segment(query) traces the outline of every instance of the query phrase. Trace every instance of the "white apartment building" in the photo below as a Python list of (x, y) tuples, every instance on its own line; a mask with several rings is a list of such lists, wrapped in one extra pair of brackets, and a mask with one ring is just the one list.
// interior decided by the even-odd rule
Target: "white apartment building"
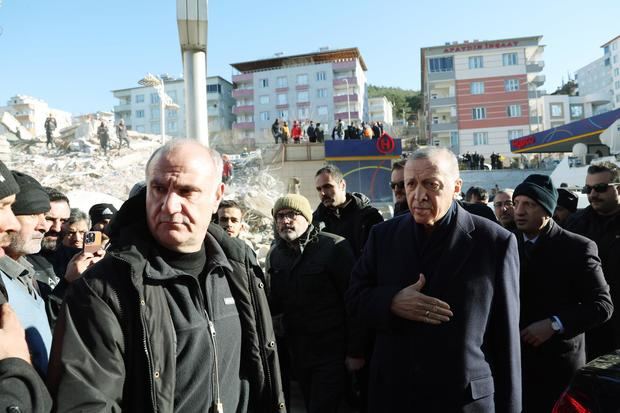
[(391, 126), (393, 123), (393, 103), (388, 100), (384, 95), (380, 97), (368, 98), (369, 114), (369, 121), (372, 122), (374, 121), (381, 122), (386, 126)]
[[(144, 133), (161, 134), (160, 121), (160, 102), (159, 95), (153, 87), (136, 86), (131, 88), (112, 90), (114, 97), (118, 99), (118, 104), (114, 105), (115, 122), (124, 119), (128, 129)], [(208, 122), (209, 134), (211, 138), (216, 137), (219, 133), (231, 130), (234, 118), (232, 112), (234, 102), (232, 98), (232, 84), (219, 76), (207, 77), (207, 88)], [(165, 134), (175, 137), (185, 137), (185, 125), (184, 80), (162, 75), (165, 93), (171, 98), (173, 102), (179, 105), (179, 109), (166, 109), (165, 116)]]
[(456, 153), (476, 152), (488, 156), (493, 152), (505, 155), (510, 155), (510, 141), (534, 131), (537, 123), (536, 101), (544, 92), (538, 89), (545, 83), (545, 76), (541, 74), (544, 66), (542, 59), (545, 46), (541, 44), (542, 36), (527, 37), (493, 40), (454, 42), (421, 49), (421, 81), (424, 98), (425, 134), (429, 143), (450, 148)]
[(598, 94), (594, 93), (584, 96), (552, 95), (546, 95), (539, 98), (539, 108), (541, 115), (542, 130), (546, 130), (586, 118), (599, 114), (595, 111), (610, 102), (609, 100), (605, 101), (599, 100), (602, 99)]
[(609, 66), (611, 77), (613, 99), (612, 97), (613, 108), (615, 109), (620, 108), (620, 35), (602, 45), (604, 52), (604, 65)]
[[(55, 117), (57, 124), (56, 132), (72, 124), (72, 115), (68, 112), (51, 108), (45, 101), (30, 96), (22, 95), (17, 95), (10, 98), (5, 107), (0, 107), (0, 114), (5, 111), (11, 114), (17, 121), (35, 137), (45, 137), (45, 130), (44, 125), (46, 119), (50, 113)], [(5, 128), (0, 124), (0, 132), (5, 132)]]
[(579, 96), (598, 96), (599, 102), (593, 105), (593, 113), (594, 115), (606, 112), (613, 108), (613, 84), (611, 74), (610, 65), (605, 63), (606, 60), (611, 61), (604, 57), (600, 57), (591, 63), (576, 71), (575, 76), (578, 86)]
[(360, 122), (368, 119), (368, 106), (366, 73), (367, 67), (357, 47), (334, 50), (323, 50), (319, 52), (290, 56), (276, 56), (272, 58), (232, 64), (230, 65), (239, 72), (232, 77), (235, 88), (232, 93), (236, 103), (233, 110), (237, 118), (232, 128), (240, 139), (252, 140), (256, 143), (273, 142), (271, 127), (276, 118), (291, 123), (295, 120), (320, 122), (327, 134), (337, 120), (341, 119), (345, 122)]

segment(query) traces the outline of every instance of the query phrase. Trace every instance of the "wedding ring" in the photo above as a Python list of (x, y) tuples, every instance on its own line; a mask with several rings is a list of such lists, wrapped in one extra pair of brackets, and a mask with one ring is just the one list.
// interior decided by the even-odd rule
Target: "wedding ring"
[(430, 311), (428, 309), (425, 314), (426, 318), (429, 318)]

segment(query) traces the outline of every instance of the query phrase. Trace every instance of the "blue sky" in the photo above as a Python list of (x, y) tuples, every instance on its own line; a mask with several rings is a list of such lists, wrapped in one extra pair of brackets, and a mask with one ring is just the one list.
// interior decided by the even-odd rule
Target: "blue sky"
[[(574, 71), (602, 55), (600, 45), (620, 34), (620, 0), (594, 0), (590, 2), (567, 0), (524, 0), (512, 3), (476, 0), (435, 2), (410, 0), (294, 0), (290, 1), (258, 0), (209, 0), (209, 19), (208, 74), (221, 76), (229, 80), (232, 74), (231, 63), (269, 57), (275, 53), (296, 54), (315, 51), (324, 46), (332, 48), (359, 47), (368, 67), (369, 84), (419, 89), (420, 82), (419, 47), (440, 45), (447, 41), (486, 40), (535, 35), (543, 35), (546, 83), (544, 89), (553, 91)], [(52, 107), (78, 113), (112, 109), (114, 102), (110, 90), (131, 87), (148, 72), (178, 75), (183, 72), (177, 30), (175, 0), (109, 0), (104, 2), (88, 0), (0, 0), (0, 107), (14, 94), (26, 94), (46, 100)]]

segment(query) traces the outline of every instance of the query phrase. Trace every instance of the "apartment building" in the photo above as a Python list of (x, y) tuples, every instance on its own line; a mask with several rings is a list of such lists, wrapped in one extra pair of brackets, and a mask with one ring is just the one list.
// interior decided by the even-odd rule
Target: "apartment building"
[(256, 143), (272, 142), (271, 127), (276, 118), (290, 122), (295, 120), (320, 122), (328, 134), (330, 129), (338, 119), (348, 122), (360, 122), (368, 119), (368, 107), (366, 74), (367, 68), (358, 48), (331, 50), (323, 48), (320, 52), (288, 56), (275, 56), (271, 58), (232, 64), (237, 73), (232, 78), (235, 87), (232, 94), (236, 102), (233, 111), (237, 118), (232, 128), (240, 139), (252, 140)]
[[(128, 129), (144, 133), (161, 134), (160, 115), (160, 100), (157, 92), (153, 87), (137, 86), (130, 88), (120, 89), (112, 91), (114, 97), (118, 99), (118, 103), (114, 106), (115, 120), (124, 119)], [(207, 77), (207, 88), (208, 122), (209, 134), (212, 138), (223, 132), (231, 130), (234, 118), (232, 112), (234, 102), (232, 98), (232, 84), (228, 81), (219, 76)], [(175, 78), (165, 75), (159, 77), (163, 81), (165, 93), (180, 107), (176, 109), (170, 108), (165, 109), (165, 133), (170, 136), (177, 137), (185, 137), (186, 128), (185, 123), (185, 86), (183, 78)]]
[(430, 144), (449, 147), (456, 153), (477, 152), (487, 156), (494, 152), (506, 155), (510, 153), (510, 140), (526, 135), (540, 127), (540, 114), (536, 113), (538, 97), (545, 93), (538, 88), (545, 83), (542, 58), (544, 46), (540, 44), (542, 36), (532, 36), (488, 41), (454, 42), (421, 49), (421, 81), (424, 98), (425, 134)]
[(384, 95), (380, 97), (368, 98), (369, 114), (369, 122), (378, 121), (383, 122), (384, 125), (388, 126), (393, 124), (393, 103), (388, 100)]
[(600, 114), (615, 109), (620, 108), (620, 35), (602, 45), (603, 52), (603, 56), (576, 71), (575, 77), (578, 84), (580, 96), (589, 96), (592, 100), (596, 99), (598, 103), (594, 106), (594, 114)]
[(610, 100), (605, 100), (601, 95), (594, 93), (583, 96), (555, 95), (546, 95), (539, 98), (538, 106), (540, 110), (541, 118), (540, 120), (542, 125), (541, 130), (546, 130), (586, 118), (594, 116), (601, 113), (601, 109), (611, 103)]
[[(36, 137), (45, 136), (45, 121), (50, 113), (54, 116), (57, 122), (57, 131), (71, 125), (72, 123), (72, 115), (68, 112), (56, 109), (50, 108), (47, 102), (37, 98), (25, 95), (16, 95), (9, 99), (5, 107), (0, 107), (0, 114), (5, 111), (11, 114), (31, 134)], [(0, 124), (0, 132), (4, 132), (5, 128)]]

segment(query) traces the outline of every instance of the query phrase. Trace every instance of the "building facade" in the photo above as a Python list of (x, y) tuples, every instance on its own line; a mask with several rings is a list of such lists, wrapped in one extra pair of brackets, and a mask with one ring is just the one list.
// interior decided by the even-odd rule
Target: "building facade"
[(546, 95), (539, 98), (538, 104), (540, 109), (542, 124), (541, 130), (546, 130), (600, 114), (600, 108), (606, 106), (611, 103), (610, 100), (602, 100), (603, 98), (595, 93), (583, 96), (555, 95)]
[(620, 108), (620, 36), (616, 36), (615, 38), (609, 41), (602, 46), (604, 53), (604, 64), (609, 67), (611, 76), (612, 90), (612, 103), (614, 109)]
[(487, 156), (494, 152), (506, 155), (510, 153), (510, 140), (529, 134), (541, 127), (540, 115), (537, 111), (537, 100), (544, 92), (539, 89), (545, 82), (542, 57), (544, 48), (540, 43), (542, 36), (533, 36), (489, 41), (455, 42), (421, 49), (421, 61), (422, 87), (424, 98), (425, 133), (429, 144), (448, 147), (456, 153), (477, 152)]
[[(114, 106), (115, 122), (124, 119), (128, 129), (143, 133), (161, 134), (160, 117), (160, 102), (159, 95), (153, 87), (137, 86), (132, 88), (112, 90), (114, 97), (118, 99), (118, 103)], [(220, 134), (231, 130), (234, 117), (232, 111), (234, 102), (232, 98), (232, 83), (218, 76), (207, 77), (207, 100), (209, 121), (208, 125), (210, 137), (215, 137)], [(163, 75), (159, 78), (163, 81), (165, 93), (180, 107), (176, 109), (166, 109), (165, 116), (165, 134), (174, 137), (185, 137), (186, 128), (185, 123), (185, 85), (184, 80)]]
[[(0, 113), (7, 112), (11, 114), (32, 136), (45, 138), (45, 120), (51, 113), (57, 121), (57, 127), (55, 133), (72, 124), (72, 116), (70, 112), (50, 108), (47, 102), (30, 96), (22, 95), (17, 95), (10, 98), (5, 107), (0, 107)], [(5, 132), (5, 128), (0, 125), (0, 132)]]
[(383, 122), (384, 125), (389, 126), (393, 125), (393, 103), (388, 100), (384, 95), (380, 97), (368, 98), (369, 116), (369, 121), (371, 122), (375, 121), (379, 122)]
[(233, 76), (235, 106), (233, 110), (236, 116), (236, 121), (233, 126), (236, 135), (241, 139), (262, 143), (273, 142), (271, 127), (276, 118), (291, 123), (295, 120), (320, 122), (327, 134), (339, 118), (346, 122), (360, 122), (368, 119), (368, 107), (366, 74), (367, 68), (358, 48), (335, 50), (323, 50), (319, 52), (292, 56), (277, 56), (272, 58), (233, 64), (231, 65), (238, 73)]
[(601, 57), (575, 72), (575, 79), (577, 83), (580, 96), (599, 96), (600, 103), (593, 106), (593, 114), (599, 114), (613, 109), (613, 84), (610, 65), (605, 63), (606, 61), (605, 57)]

